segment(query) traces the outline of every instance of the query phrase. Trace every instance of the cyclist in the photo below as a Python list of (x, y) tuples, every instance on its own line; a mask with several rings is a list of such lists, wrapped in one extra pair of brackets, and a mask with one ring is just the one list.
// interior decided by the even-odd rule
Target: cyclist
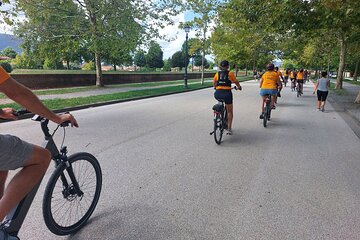
[(262, 76), (260, 80), (260, 85), (261, 91), (260, 89), (260, 94), (262, 98), (261, 107), (262, 113), (261, 111), (260, 119), (263, 119), (264, 115), (264, 103), (267, 95), (271, 95), (271, 106), (274, 110), (275, 108), (275, 97), (278, 93), (278, 89), (282, 89), (282, 84), (280, 80), (279, 75), (278, 73), (274, 71), (275, 67), (273, 63), (269, 63), (266, 67), (266, 71)]
[[(51, 155), (49, 151), (39, 146), (33, 145), (21, 140), (15, 136), (0, 134), (0, 217), (0, 221), (8, 214), (39, 181), (41, 177), (46, 171), (51, 159)], [(72, 126), (78, 127), (76, 119), (70, 114), (57, 115), (51, 111), (45, 106), (42, 103), (32, 91), (15, 80), (0, 66), (0, 91), (8, 97), (21, 105), (33, 113), (40, 115), (58, 124), (69, 120)], [(16, 117), (12, 108), (4, 108), (0, 110), (0, 118), (14, 120)], [(9, 170), (13, 170), (22, 168), (11, 180), (5, 190), (5, 183)], [(7, 233), (0, 229), (0, 238)]]
[(258, 74), (256, 68), (255, 70), (254, 68), (253, 73), (254, 80), (258, 80)]
[(308, 75), (308, 70), (305, 69), (304, 72), (304, 85), (308, 80), (309, 82)]
[(305, 73), (303, 68), (300, 68), (299, 72), (297, 74), (296, 80), (298, 85), (300, 89), (300, 93), (303, 94), (303, 88)]
[(290, 69), (288, 68), (286, 68), (284, 75), (284, 82), (283, 80), (284, 84), (285, 88), (288, 81), (290, 73)]
[(295, 68), (294, 67), (293, 71), (290, 72), (291, 88), (292, 91), (294, 91), (296, 86), (296, 77), (297, 73)]
[[(278, 73), (279, 77), (282, 81), (283, 82), (284, 82), (284, 78), (281, 71), (280, 72), (278, 67), (275, 67), (274, 71)], [(277, 83), (278, 91), (277, 95), (273, 98), (275, 98), (275, 104), (277, 104), (277, 98), (280, 97), (281, 97), (280, 91), (281, 93), (281, 87), (280, 89)]]
[(241, 87), (233, 72), (229, 71), (229, 62), (225, 60), (220, 63), (220, 71), (215, 74), (213, 82), (213, 85), (216, 90), (214, 94), (215, 99), (220, 100), (224, 100), (227, 112), (227, 134), (230, 135), (232, 134), (233, 108), (233, 96), (231, 90), (231, 84), (234, 83), (240, 91)]

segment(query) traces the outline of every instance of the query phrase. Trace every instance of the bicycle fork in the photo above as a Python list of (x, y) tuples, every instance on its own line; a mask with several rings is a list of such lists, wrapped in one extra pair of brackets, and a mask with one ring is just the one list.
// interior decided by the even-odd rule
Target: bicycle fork
[(70, 184), (64, 173), (61, 174), (60, 178), (62, 182), (63, 186), (63, 194), (64, 198), (68, 198), (71, 195), (75, 195), (75, 194), (80, 197), (82, 197), (84, 193), (81, 190), (78, 182), (76, 178), (71, 164), (68, 160), (67, 153), (67, 147), (65, 146), (60, 150), (61, 154), (61, 158), (60, 156), (61, 162), (66, 165), (65, 166), (67, 172), (70, 179)]

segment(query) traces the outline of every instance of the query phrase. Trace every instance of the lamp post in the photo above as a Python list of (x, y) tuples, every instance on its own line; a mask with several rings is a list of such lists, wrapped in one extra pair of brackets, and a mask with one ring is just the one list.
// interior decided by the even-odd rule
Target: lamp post
[(187, 70), (188, 64), (188, 34), (190, 30), (190, 27), (187, 23), (184, 28), (184, 29), (186, 33), (185, 50), (185, 66), (184, 83), (184, 87), (187, 88), (188, 88), (188, 82), (187, 84), (188, 76)]

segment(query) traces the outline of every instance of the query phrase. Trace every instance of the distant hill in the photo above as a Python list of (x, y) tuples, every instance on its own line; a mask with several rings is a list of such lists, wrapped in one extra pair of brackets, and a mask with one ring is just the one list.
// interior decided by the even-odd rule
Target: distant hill
[(22, 51), (20, 47), (20, 46), (22, 43), (22, 41), (14, 36), (13, 35), (5, 34), (0, 33), (0, 51), (4, 50), (5, 48), (9, 47), (13, 48), (16, 52), (21, 53)]

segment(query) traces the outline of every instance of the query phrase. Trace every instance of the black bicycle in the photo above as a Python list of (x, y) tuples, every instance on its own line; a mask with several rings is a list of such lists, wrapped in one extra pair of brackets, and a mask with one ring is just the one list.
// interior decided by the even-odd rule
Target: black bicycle
[(267, 122), (270, 121), (272, 107), (271, 106), (271, 95), (268, 94), (267, 96), (266, 94), (266, 98), (263, 103), (264, 105), (263, 122), (263, 126), (266, 127), (267, 127)]
[[(218, 146), (221, 142), (224, 131), (224, 130), (228, 128), (227, 123), (227, 110), (224, 101), (225, 100), (219, 99), (217, 104), (214, 105), (212, 109), (214, 114), (213, 120), (214, 122), (214, 126), (213, 130), (210, 134), (210, 135), (214, 135), (214, 139)], [(232, 89), (239, 90), (238, 89), (235, 85)], [(242, 90), (242, 88), (239, 89), (240, 90)]]
[[(102, 187), (102, 173), (100, 165), (97, 159), (89, 153), (85, 152), (80, 152), (67, 156), (68, 151), (66, 146), (63, 146), (65, 138), (65, 127), (69, 126), (69, 122), (58, 125), (51, 135), (48, 126), (49, 120), (35, 114), (32, 120), (41, 122), (41, 128), (45, 136), (45, 140), (43, 146), (51, 152), (52, 158), (55, 164), (55, 168), (47, 184), (43, 198), (43, 217), (47, 227), (53, 233), (57, 235), (68, 235), (76, 232), (84, 226), (94, 211), (99, 199)], [(17, 235), (19, 231), (42, 180), (37, 184), (24, 198), (6, 217), (2, 224), (3, 228), (9, 235), (13, 239), (19, 239)], [(63, 140), (59, 151), (53, 139), (54, 135), (60, 127), (63, 128)], [(18, 112), (19, 115), (25, 112)]]
[(298, 97), (300, 97), (303, 93), (302, 92), (302, 88), (301, 83), (297, 82), (296, 86), (297, 96)]

